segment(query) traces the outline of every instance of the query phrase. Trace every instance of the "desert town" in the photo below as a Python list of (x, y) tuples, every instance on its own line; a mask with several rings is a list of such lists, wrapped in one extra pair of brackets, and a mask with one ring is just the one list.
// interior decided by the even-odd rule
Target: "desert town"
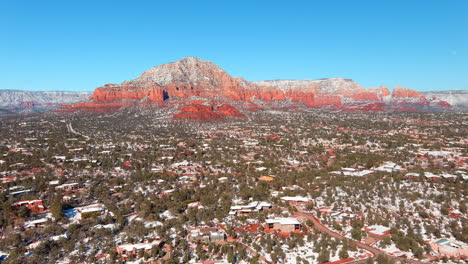
[(197, 123), (158, 120), (157, 116), (116, 114), (105, 116), (27, 116), (22, 119), (0, 119), (0, 198), (0, 263), (284, 263), (465, 263), (468, 257), (467, 184), (468, 177), (467, 146), (468, 119), (466, 115), (453, 113), (337, 113), (312, 110), (308, 112), (285, 114), (273, 111), (257, 114), (248, 121)]

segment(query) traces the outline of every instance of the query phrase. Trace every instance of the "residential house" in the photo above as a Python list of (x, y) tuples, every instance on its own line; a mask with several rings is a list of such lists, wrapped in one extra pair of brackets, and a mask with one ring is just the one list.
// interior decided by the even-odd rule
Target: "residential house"
[(433, 251), (439, 253), (440, 256), (445, 257), (451, 258), (452, 257), (460, 259), (464, 259), (468, 258), (468, 245), (460, 241), (455, 241), (447, 239), (440, 239), (431, 243), (430, 244), (430, 245)]
[(198, 241), (206, 243), (211, 242), (217, 242), (224, 241), (227, 237), (225, 233), (222, 231), (214, 227), (206, 227), (202, 228), (190, 230), (188, 237), (188, 240), (192, 242), (198, 242)]
[(116, 250), (117, 254), (126, 257), (131, 256), (129, 255), (137, 256), (140, 251), (142, 250), (150, 254), (153, 247), (157, 246), (158, 247), (162, 247), (164, 241), (160, 240), (155, 240), (151, 242), (138, 243), (134, 244), (127, 244), (117, 245)]
[(44, 208), (43, 201), (41, 200), (22, 200), (24, 201), (19, 201), (13, 204), (14, 206), (19, 207), (24, 206), (30, 210), (31, 211), (38, 213), (42, 213), (44, 212)]
[(371, 237), (378, 239), (382, 239), (386, 236), (389, 236), (390, 234), (390, 229), (391, 228), (380, 225), (374, 225), (366, 227), (364, 229), (368, 234)]
[(232, 215), (248, 215), (253, 212), (260, 212), (266, 210), (268, 210), (272, 208), (271, 204), (267, 202), (263, 202), (255, 201), (245, 205), (237, 205), (231, 206), (229, 214)]
[(267, 232), (278, 231), (282, 233), (300, 232), (302, 226), (300, 222), (295, 218), (287, 217), (289, 218), (281, 218), (267, 219), (265, 222), (265, 231)]

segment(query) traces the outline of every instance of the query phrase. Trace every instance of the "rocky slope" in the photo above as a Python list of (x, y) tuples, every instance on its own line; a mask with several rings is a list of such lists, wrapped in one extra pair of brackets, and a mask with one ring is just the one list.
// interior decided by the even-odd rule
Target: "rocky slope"
[(103, 112), (143, 104), (160, 107), (177, 108), (174, 118), (203, 119), (216, 119), (228, 116), (240, 117), (245, 115), (238, 110), (246, 111), (270, 108), (278, 109), (303, 108), (322, 108), (346, 111), (372, 111), (399, 110), (412, 111), (450, 108), (449, 104), (437, 99), (428, 99), (416, 91), (401, 87), (395, 87), (392, 93), (385, 85), (378, 88), (365, 88), (350, 79), (336, 78), (313, 80), (277, 80), (254, 82), (250, 82), (238, 77), (231, 76), (214, 63), (193, 57), (187, 57), (178, 61), (154, 67), (146, 71), (140, 77), (118, 84), (107, 84), (96, 89), (88, 102), (61, 106), (60, 111), (68, 112), (81, 110)]
[(468, 90), (452, 90), (448, 91), (437, 91), (421, 92), (421, 95), (422, 94), (428, 98), (437, 98), (446, 102), (455, 107), (463, 109), (468, 109)]
[(60, 104), (69, 104), (87, 100), (91, 96), (92, 92), (79, 92), (57, 91), (35, 91), (13, 90), (0, 90), (0, 108), (5, 112), (11, 113), (28, 112), (41, 112), (57, 108)]

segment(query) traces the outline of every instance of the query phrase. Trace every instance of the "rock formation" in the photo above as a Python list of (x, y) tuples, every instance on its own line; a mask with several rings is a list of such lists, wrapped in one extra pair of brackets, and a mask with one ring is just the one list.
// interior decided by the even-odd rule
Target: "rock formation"
[[(277, 80), (254, 82), (250, 82), (238, 77), (232, 77), (218, 66), (211, 62), (192, 57), (186, 57), (178, 61), (154, 67), (146, 71), (135, 79), (118, 84), (107, 84), (95, 90), (89, 102), (61, 106), (61, 111), (89, 110), (102, 112), (115, 110), (123, 106), (137, 104), (144, 102), (161, 106), (173, 106), (175, 102), (193, 101), (199, 99), (205, 103), (184, 103), (178, 106), (179, 113), (173, 116), (177, 119), (196, 119), (200, 120), (219, 119), (226, 117), (243, 117), (244, 115), (232, 105), (239, 105), (245, 110), (257, 111), (269, 105), (280, 103), (311, 108), (341, 109), (354, 111), (381, 111), (388, 109), (406, 107), (408, 103), (413, 102), (419, 105), (426, 105), (427, 100), (416, 91), (398, 86), (394, 89), (392, 95), (387, 87), (371, 88), (366, 89), (350, 79), (336, 78), (313, 80)], [(447, 104), (438, 102), (438, 107), (448, 107)], [(412, 98), (406, 102), (404, 98)], [(256, 103), (261, 102), (261, 107)]]
[(404, 87), (398, 86), (396, 86), (393, 90), (392, 97), (397, 98), (419, 98), (422, 96), (417, 91), (409, 89)]

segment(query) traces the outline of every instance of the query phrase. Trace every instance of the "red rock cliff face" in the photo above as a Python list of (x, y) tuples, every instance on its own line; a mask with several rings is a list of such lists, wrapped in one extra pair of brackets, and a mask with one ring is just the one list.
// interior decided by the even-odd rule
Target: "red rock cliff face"
[(173, 115), (174, 119), (183, 119), (203, 121), (212, 120), (219, 120), (228, 117), (246, 117), (241, 113), (237, 109), (230, 105), (222, 102), (219, 106), (216, 102), (213, 102), (213, 105), (209, 105), (193, 103), (190, 103), (179, 108), (179, 113)]
[(383, 86), (381, 86), (377, 89), (377, 93), (379, 93), (382, 99), (384, 97), (390, 96), (390, 92), (388, 88), (388, 87), (381, 85)]
[(418, 98), (422, 96), (417, 91), (399, 86), (396, 86), (393, 91), (392, 96), (396, 98), (397, 98), (413, 97)]
[[(143, 102), (152, 102), (158, 105), (195, 97), (214, 102), (238, 102), (247, 106), (255, 105), (253, 101), (274, 102), (291, 101), (293, 105), (301, 105), (312, 108), (325, 108), (345, 109), (347, 105), (367, 105), (374, 103), (375, 109), (385, 108), (384, 98), (422, 98), (417, 91), (397, 86), (391, 96), (389, 89), (384, 86), (377, 88), (366, 89), (350, 79), (336, 78), (313, 80), (279, 80), (255, 82), (250, 82), (238, 77), (234, 78), (213, 63), (192, 57), (187, 57), (178, 61), (154, 67), (146, 71), (139, 77), (121, 84), (107, 84), (96, 89), (90, 102), (79, 104), (62, 106), (62, 110), (69, 111), (73, 109), (94, 111), (98, 108), (100, 112), (107, 107), (112, 110), (131, 104)], [(206, 105), (198, 104), (183, 107), (174, 118), (183, 118), (192, 117), (196, 119), (217, 118), (224, 116), (244, 116), (230, 104), (217, 104), (208, 109)]]
[[(303, 103), (306, 107), (341, 106), (341, 96), (364, 100), (379, 99), (375, 92), (363, 88), (353, 82), (345, 81), (343, 82), (352, 88), (340, 88), (339, 93), (333, 93), (321, 88), (322, 83), (329, 84), (340, 81), (299, 81), (287, 87), (283, 87), (281, 82), (277, 85), (266, 82), (262, 84), (245, 81), (244, 79), (232, 77), (215, 64), (192, 57), (187, 57), (176, 62), (162, 65), (149, 69), (136, 79), (125, 82), (119, 85), (108, 84), (96, 89), (92, 97), (94, 103), (119, 102), (130, 100), (141, 100), (145, 98), (154, 101), (161, 101), (173, 98), (189, 98), (195, 96), (213, 100), (224, 98), (233, 101), (251, 102), (254, 98), (268, 102), (290, 100)], [(357, 87), (359, 89), (354, 92), (353, 87)]]
[(384, 86), (380, 86), (379, 88), (374, 88), (366, 89), (361, 87), (358, 89), (347, 93), (349, 93), (350, 94), (342, 93), (347, 97), (352, 98), (359, 101), (382, 101), (383, 99), (384, 98), (389, 96), (390, 92), (388, 88)]
[(144, 98), (148, 98), (149, 100), (160, 101), (164, 100), (163, 91), (160, 87), (156, 87), (152, 85), (148, 85), (148, 87), (138, 87), (126, 86), (110, 85), (108, 84), (95, 90), (92, 97), (93, 101), (98, 102), (107, 102), (123, 100), (140, 100)]
[(217, 107), (216, 110), (217, 112), (224, 116), (237, 117), (245, 117), (245, 115), (241, 113), (234, 107), (228, 104), (224, 103)]

